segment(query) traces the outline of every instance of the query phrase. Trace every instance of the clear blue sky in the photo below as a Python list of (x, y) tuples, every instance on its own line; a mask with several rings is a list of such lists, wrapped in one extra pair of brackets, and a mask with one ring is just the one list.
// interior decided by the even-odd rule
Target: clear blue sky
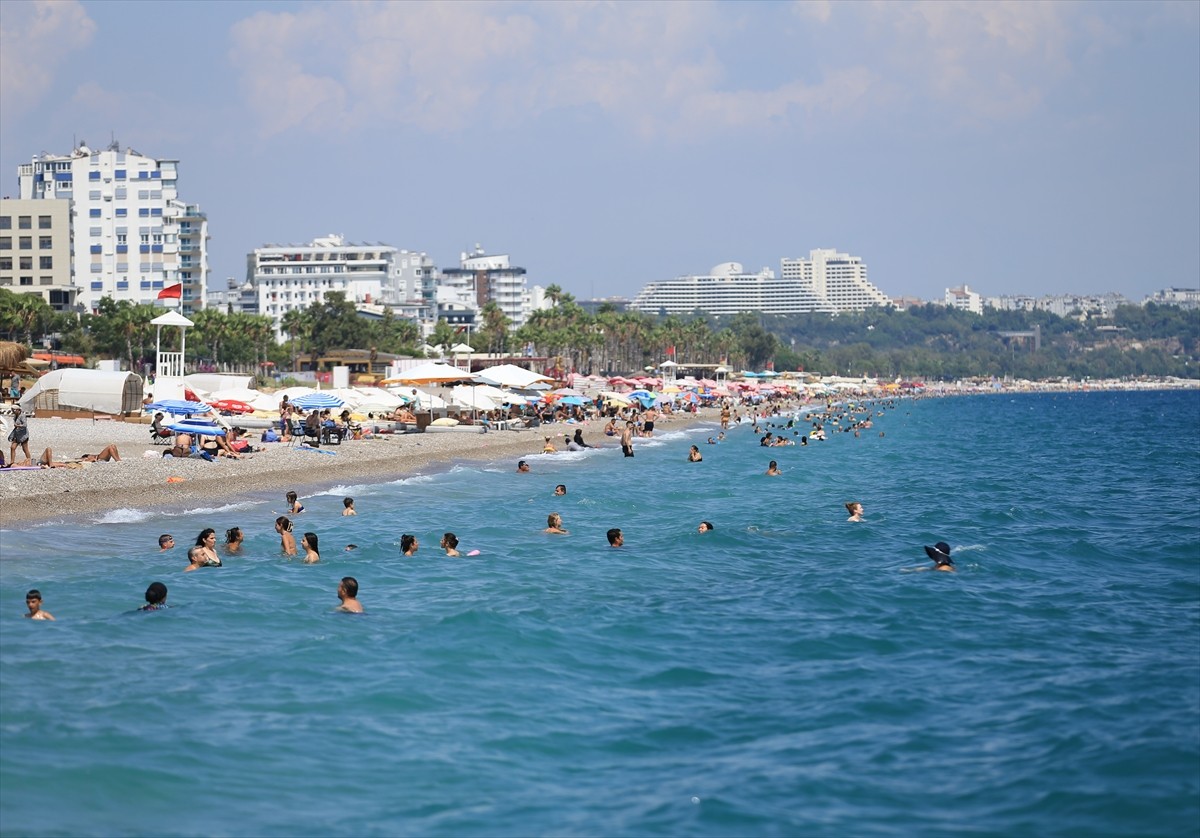
[(752, 270), (826, 246), (861, 256), (884, 293), (934, 298), (964, 281), (983, 294), (1118, 291), (1138, 300), (1160, 287), (1200, 285), (1200, 2), (637, 3), (97, 2), (3, 0), (0, 4), (0, 194), (16, 195), (16, 166), (41, 151), (68, 153), (75, 138), (103, 148), (112, 138), (151, 156), (180, 159), (180, 194), (209, 214), (212, 280), (245, 276), (246, 253), (266, 243), (302, 242), (330, 232), (427, 252), (444, 268), (477, 242), (527, 268), (531, 284), (559, 284), (579, 297), (634, 294), (643, 284), (737, 260)]

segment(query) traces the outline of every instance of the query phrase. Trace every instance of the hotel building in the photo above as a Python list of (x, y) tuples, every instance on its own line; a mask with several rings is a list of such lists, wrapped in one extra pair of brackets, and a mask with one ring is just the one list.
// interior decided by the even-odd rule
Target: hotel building
[(795, 258), (785, 258), (781, 260), (781, 273), (784, 278), (798, 281), (803, 289), (822, 301), (821, 307), (810, 310), (835, 312), (858, 311), (874, 306), (884, 307), (890, 305), (890, 299), (867, 279), (867, 267), (860, 258), (831, 249), (810, 250), (809, 259)]
[(68, 199), (40, 200), (2, 199), (0, 203), (0, 287), (19, 293), (37, 293), (56, 311), (73, 311), (78, 291), (74, 284), (71, 263), (71, 203)]
[(700, 310), (712, 315), (729, 315), (750, 311), (772, 314), (785, 314), (821, 310), (822, 301), (793, 279), (777, 277), (772, 269), (766, 268), (755, 274), (746, 273), (739, 262), (727, 262), (713, 267), (708, 275), (679, 277), (666, 281), (647, 284), (629, 304), (629, 308), (651, 314), (688, 314)]
[(86, 309), (95, 311), (102, 297), (152, 304), (164, 287), (182, 284), (181, 312), (186, 315), (204, 308), (208, 273), (207, 244), (207, 218), (196, 205), (179, 200), (177, 189), (178, 160), (150, 158), (132, 149), (121, 150), (116, 142), (103, 151), (93, 150), (81, 143), (69, 156), (42, 154), (17, 167), (20, 199), (31, 201), (71, 201), (73, 282), (78, 290), (77, 301)]
[(478, 244), (471, 253), (461, 253), (460, 268), (444, 269), (438, 283), (457, 289), (456, 294), (468, 287), (473, 290), (475, 306), (480, 310), (487, 302), (495, 302), (510, 322), (512, 331), (522, 326), (530, 313), (526, 296), (526, 269), (510, 264), (509, 256), (504, 254), (490, 255), (486, 253)]

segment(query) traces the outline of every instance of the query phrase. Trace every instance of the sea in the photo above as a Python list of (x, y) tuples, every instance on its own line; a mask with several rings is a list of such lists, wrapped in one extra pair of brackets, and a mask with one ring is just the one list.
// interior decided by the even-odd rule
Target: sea
[[(580, 453), (527, 456), (532, 473), (515, 473), (515, 460), (449, 465), (393, 482), (342, 486), (305, 497), (295, 530), (318, 534), (322, 561), (311, 566), (281, 556), (274, 527), (286, 489), (179, 513), (131, 509), (0, 533), (0, 835), (203, 836), (1183, 836), (1200, 834), (1200, 391), (980, 395), (873, 403), (873, 426), (857, 434), (833, 429), (824, 442), (764, 449), (747, 423), (711, 445), (715, 424), (655, 434), (626, 459), (613, 443)], [(244, 529), (245, 550), (219, 567), (183, 574), (186, 547), (204, 527)], [(341, 577), (357, 578), (364, 615), (335, 612)], [(931, 572), (924, 545), (949, 543), (958, 572)], [(54, 623), (24, 620), (23, 594), (38, 587)], [(167, 583), (169, 610), (137, 612), (151, 581)], [(773, 431), (796, 441), (811, 426), (773, 417)], [(447, 558), (436, 545), (447, 530), (458, 534), (463, 558)], [(543, 534), (548, 513), (560, 512), (569, 535)], [(397, 545), (405, 532), (418, 537), (418, 554), (405, 558)], [(847, 501), (864, 504), (864, 522), (847, 523)], [(158, 534), (173, 533), (181, 546), (160, 554)], [(625, 546), (609, 548), (605, 531), (620, 527)], [(359, 515), (342, 517), (344, 496), (354, 496)], [(692, 443), (704, 461), (686, 461)], [(783, 475), (764, 474), (773, 458)]]

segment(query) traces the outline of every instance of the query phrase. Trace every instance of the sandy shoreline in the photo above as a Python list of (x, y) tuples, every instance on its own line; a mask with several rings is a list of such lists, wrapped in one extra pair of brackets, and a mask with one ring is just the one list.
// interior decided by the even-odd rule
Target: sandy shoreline
[[(0, 470), (0, 529), (122, 509), (166, 507), (185, 510), (245, 496), (282, 493), (291, 488), (305, 495), (337, 485), (388, 481), (449, 466), (456, 461), (513, 459), (541, 453), (546, 434), (560, 444), (564, 428), (574, 431), (575, 425), (550, 426), (540, 429), (487, 433), (431, 433), (385, 436), (321, 448), (334, 454), (303, 451), (277, 442), (241, 461), (222, 458), (212, 463), (197, 459), (179, 460), (161, 457), (164, 448), (150, 445), (147, 424), (35, 418), (30, 420), (30, 450), (36, 459), (45, 447), (52, 447), (56, 461), (76, 458), (115, 442), (122, 455), (121, 462), (87, 464), (83, 469)], [(679, 416), (658, 425), (661, 430), (677, 430), (699, 422), (717, 420), (716, 410), (703, 410), (696, 416)], [(586, 441), (614, 447), (616, 441), (603, 437), (602, 423), (594, 421), (582, 425)], [(183, 478), (183, 482), (167, 483), (169, 477)]]

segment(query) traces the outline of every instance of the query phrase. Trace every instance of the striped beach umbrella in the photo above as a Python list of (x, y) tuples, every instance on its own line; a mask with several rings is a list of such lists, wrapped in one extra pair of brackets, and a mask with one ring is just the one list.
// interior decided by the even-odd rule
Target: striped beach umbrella
[(316, 392), (311, 394), (300, 396), (290, 402), (297, 407), (306, 410), (333, 408), (339, 408), (344, 405), (344, 401), (336, 396), (323, 392)]

